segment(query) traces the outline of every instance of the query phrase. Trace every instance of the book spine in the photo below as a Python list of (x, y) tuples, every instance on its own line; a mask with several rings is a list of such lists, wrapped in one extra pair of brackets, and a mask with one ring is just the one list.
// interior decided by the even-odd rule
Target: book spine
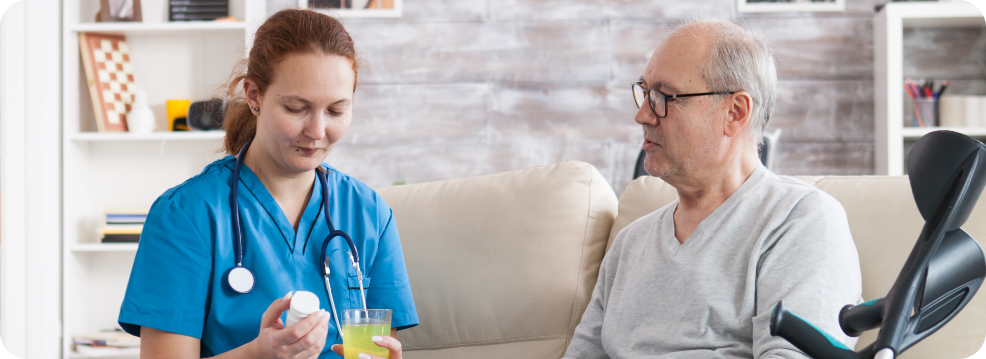
[(104, 243), (139, 243), (140, 234), (105, 234), (101, 242)]
[(183, 6), (173, 6), (171, 8), (172, 14), (185, 13), (227, 13), (227, 9), (224, 7), (211, 7)]
[(203, 6), (228, 6), (228, 1), (218, 0), (170, 0), (169, 5), (172, 6), (196, 6), (194, 5)]
[(172, 13), (170, 20), (177, 21), (186, 20), (214, 20), (218, 18), (225, 17), (228, 15), (225, 13), (199, 13), (195, 14), (181, 13)]
[(113, 218), (107, 218), (105, 221), (106, 224), (142, 224), (146, 222), (146, 217), (115, 217)]

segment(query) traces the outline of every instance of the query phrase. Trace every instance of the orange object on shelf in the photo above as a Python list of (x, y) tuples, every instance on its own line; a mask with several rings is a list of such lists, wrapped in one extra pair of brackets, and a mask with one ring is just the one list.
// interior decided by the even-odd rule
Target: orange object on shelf
[(172, 99), (166, 101), (166, 108), (168, 120), (168, 130), (171, 131), (188, 131), (187, 123), (187, 120), (179, 121), (178, 127), (175, 126), (176, 119), (186, 119), (190, 103), (190, 99)]

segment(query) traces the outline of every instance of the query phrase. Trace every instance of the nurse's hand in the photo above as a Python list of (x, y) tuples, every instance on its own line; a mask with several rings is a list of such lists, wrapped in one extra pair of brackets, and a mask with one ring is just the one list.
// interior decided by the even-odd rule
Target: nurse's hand
[(290, 308), (290, 294), (283, 298), (275, 300), (264, 313), (262, 317), (260, 332), (258, 336), (253, 342), (257, 358), (296, 359), (316, 358), (323, 350), (328, 332), (328, 313), (324, 311), (315, 312), (289, 328), (285, 328), (280, 318), (281, 314)]
[[(402, 344), (395, 338), (391, 336), (375, 336), (371, 339), (379, 346), (389, 350), (389, 359), (402, 359)], [(344, 356), (344, 349), (343, 345), (337, 345), (332, 345), (331, 349), (340, 356)], [(360, 359), (382, 359), (376, 356), (362, 353), (358, 355)]]

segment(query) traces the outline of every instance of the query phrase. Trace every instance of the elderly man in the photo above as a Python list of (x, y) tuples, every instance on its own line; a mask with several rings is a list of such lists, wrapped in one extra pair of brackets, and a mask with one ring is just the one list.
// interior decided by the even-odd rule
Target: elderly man
[(843, 335), (836, 320), (841, 307), (861, 301), (861, 280), (858, 258), (843, 208), (833, 197), (796, 179), (773, 174), (758, 162), (757, 148), (776, 96), (776, 72), (773, 57), (761, 39), (738, 25), (723, 21), (695, 21), (677, 28), (654, 52), (639, 82), (632, 86), (638, 109), (635, 119), (644, 128), (645, 169), (675, 187), (680, 199), (632, 223), (618, 235), (602, 263), (594, 292), (566, 353), (566, 358), (806, 358), (783, 338), (770, 336), (769, 320), (773, 307), (783, 299), (785, 306), (852, 348), (856, 340)]

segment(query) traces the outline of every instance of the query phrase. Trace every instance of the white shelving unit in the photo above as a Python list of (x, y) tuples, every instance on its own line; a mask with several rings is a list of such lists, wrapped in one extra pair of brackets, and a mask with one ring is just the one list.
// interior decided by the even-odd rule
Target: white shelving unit
[(972, 137), (986, 137), (986, 128), (958, 127), (904, 127), (901, 132), (902, 136), (904, 140), (916, 140), (928, 133), (937, 130), (948, 130), (963, 133)]
[(172, 132), (160, 131), (147, 134), (113, 133), (83, 132), (72, 134), (69, 140), (77, 142), (89, 141), (92, 142), (115, 141), (172, 141), (195, 140), (211, 140), (224, 138), (225, 133), (222, 131), (206, 131)]
[[(256, 29), (266, 16), (266, 0), (230, 0), (230, 15), (243, 21), (225, 22), (168, 22), (163, 19), (147, 19), (143, 22), (119, 23), (93, 23), (93, 18), (99, 7), (99, 0), (63, 0), (62, 87), (62, 167), (63, 298), (62, 359), (82, 357), (73, 351), (72, 338), (74, 334), (117, 328), (117, 319), (138, 244), (99, 244), (98, 231), (106, 208), (148, 208), (161, 193), (200, 172), (204, 166), (223, 156), (219, 151), (224, 133), (220, 131), (192, 132), (163, 132), (166, 128), (165, 100), (175, 98), (197, 101), (223, 95), (222, 87), (236, 64), (246, 57)], [(157, 119), (156, 132), (144, 135), (96, 132), (95, 118), (80, 55), (78, 36), (80, 32), (121, 33), (127, 37), (136, 85), (148, 93), (148, 101)], [(142, 5), (151, 6), (155, 0), (145, 0)]]
[(154, 23), (132, 22), (104, 23), (79, 23), (68, 30), (75, 33), (84, 32), (99, 32), (145, 34), (154, 33), (173, 35), (204, 31), (213, 32), (226, 30), (226, 31), (242, 33), (246, 27), (246, 23), (242, 21), (226, 21), (222, 22), (172, 22)]
[[(392, 8), (378, 8), (356, 9), (331, 9), (311, 8), (309, 5), (309, 0), (297, 0), (297, 7), (303, 9), (311, 9), (338, 18), (398, 18), (402, 16), (403, 10), (403, 0), (391, 0)], [(382, 6), (386, 6), (386, 1), (383, 1)]]
[[(874, 63), (875, 87), (875, 173), (881, 175), (904, 175), (905, 141), (913, 141), (931, 131), (944, 128), (924, 128), (904, 127), (903, 62), (903, 31), (907, 28), (943, 28), (966, 27), (986, 27), (986, 23), (980, 10), (972, 4), (964, 1), (941, 2), (910, 2), (888, 3), (874, 18), (875, 59)], [(986, 128), (956, 128), (948, 129), (976, 137), (986, 137)]]
[(78, 244), (71, 246), (69, 250), (76, 253), (83, 252), (136, 252), (138, 245), (135, 243), (109, 243), (105, 244), (101, 243), (89, 243), (85, 244)]

